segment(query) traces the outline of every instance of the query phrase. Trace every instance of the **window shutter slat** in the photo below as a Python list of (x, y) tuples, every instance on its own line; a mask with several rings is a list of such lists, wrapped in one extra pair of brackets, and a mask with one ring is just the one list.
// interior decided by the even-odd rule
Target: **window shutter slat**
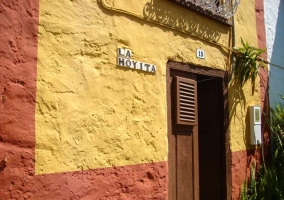
[(196, 81), (191, 79), (183, 78), (177, 76), (175, 77), (176, 89), (176, 96), (177, 100), (176, 103), (177, 107), (176, 112), (177, 124), (186, 125), (197, 125), (197, 115), (196, 111), (197, 101), (197, 94)]

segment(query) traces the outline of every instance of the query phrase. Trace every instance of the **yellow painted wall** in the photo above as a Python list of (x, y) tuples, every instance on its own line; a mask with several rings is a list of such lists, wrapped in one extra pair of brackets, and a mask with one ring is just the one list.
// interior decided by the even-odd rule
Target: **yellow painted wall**
[[(260, 105), (260, 93), (259, 78), (257, 78), (255, 82), (255, 87), (252, 86), (250, 80), (241, 90), (239, 85), (233, 84), (229, 84), (229, 99), (230, 115), (231, 147), (232, 152), (237, 151), (254, 148), (254, 146), (249, 145), (249, 137), (250, 131), (248, 110), (248, 106), (255, 105)], [(247, 1), (242, 1), (238, 8), (237, 12), (234, 17), (235, 19), (236, 45), (236, 47), (241, 47), (241, 37), (245, 41), (247, 41), (251, 46), (258, 47), (257, 38), (256, 25), (255, 4), (255, 0), (245, 0)]]
[[(205, 66), (226, 71), (228, 55), (227, 51), (218, 46), (177, 30), (173, 30), (138, 18), (134, 16), (105, 9), (99, 2), (94, 0), (76, 1), (62, 0), (58, 1), (40, 0), (40, 20), (39, 25), (36, 108), (36, 174), (39, 174), (129, 165), (167, 160), (167, 144), (166, 69), (167, 60), (171, 60)], [(138, 1), (116, 0), (106, 0), (107, 4), (126, 11), (161, 22), (163, 24), (173, 25), (180, 30), (184, 30), (200, 37), (213, 40), (228, 47), (230, 29), (226, 26), (164, 0), (144, 0)], [(248, 83), (244, 88), (244, 96), (245, 104), (235, 102), (240, 96), (235, 91), (235, 86), (230, 86), (229, 97), (231, 108), (230, 112), (231, 120), (231, 147), (233, 151), (242, 150), (248, 148), (244, 142), (246, 110), (248, 105), (259, 103), (259, 96), (258, 83), (255, 88), (254, 96), (251, 96), (251, 88)], [(255, 17), (253, 12), (254, 6), (254, 0), (242, 1), (236, 18), (237, 38), (241, 37), (256, 45)], [(122, 68), (116, 65), (117, 57), (117, 51), (119, 47), (131, 49), (133, 53), (132, 59), (155, 64), (158, 72), (154, 74)], [(196, 48), (203, 48), (206, 53), (206, 59), (197, 59), (195, 54)]]

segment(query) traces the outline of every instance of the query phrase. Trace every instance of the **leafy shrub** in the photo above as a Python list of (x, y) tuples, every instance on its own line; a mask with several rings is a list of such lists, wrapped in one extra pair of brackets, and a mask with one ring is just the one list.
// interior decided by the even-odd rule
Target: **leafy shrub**
[(256, 180), (255, 178), (255, 166), (253, 166), (252, 171), (250, 185), (249, 189), (247, 189), (247, 181), (243, 183), (240, 199), (243, 200), (284, 200), (284, 138), (284, 104), (279, 103), (275, 109), (271, 109), (271, 118), (268, 122), (271, 134), (272, 146), (272, 153), (271, 160), (268, 164), (267, 162), (262, 165), (260, 170), (258, 172)]
[(237, 54), (237, 58), (235, 66), (234, 75), (235, 79), (240, 81), (240, 82), (242, 86), (246, 83), (248, 79), (251, 79), (251, 82), (254, 84), (259, 71), (259, 67), (264, 67), (264, 63), (260, 57), (260, 55), (266, 51), (266, 49), (259, 49), (251, 46), (241, 38), (242, 47), (236, 49), (238, 53)]

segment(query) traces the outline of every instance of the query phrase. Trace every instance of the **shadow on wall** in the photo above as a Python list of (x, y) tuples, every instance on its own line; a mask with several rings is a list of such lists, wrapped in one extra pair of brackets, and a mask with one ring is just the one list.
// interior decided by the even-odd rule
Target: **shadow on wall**
[[(220, 39), (221, 34), (220, 30), (220, 26), (218, 26), (218, 22), (212, 21), (202, 16), (202, 20), (200, 20), (202, 23), (199, 22), (197, 18), (197, 14), (192, 14), (192, 12), (179, 6), (174, 4), (170, 7), (165, 5), (164, 1), (152, 0), (150, 2), (146, 3), (143, 10), (143, 14), (145, 18), (153, 20), (168, 26), (174, 27), (182, 30), (186, 32), (192, 33), (192, 34), (205, 39), (216, 42)], [(188, 15), (184, 15), (181, 13), (186, 13), (187, 11)], [(206, 23), (203, 21), (209, 21)]]
[[(241, 117), (247, 116), (245, 115), (247, 114), (242, 111), (246, 109), (246, 100), (243, 89), (238, 81), (234, 79), (233, 78), (229, 84), (230, 85), (229, 88), (229, 110), (230, 111), (229, 116), (230, 122), (231, 124), (231, 121), (236, 119), (237, 115), (236, 116), (237, 111), (237, 107), (240, 106), (241, 113)], [(242, 129), (244, 130), (243, 134), (244, 138), (244, 141), (246, 141), (246, 130), (245, 123), (247, 122), (243, 122), (242, 127), (243, 125)]]
[(271, 58), (270, 62), (280, 66), (270, 65), (269, 91), (270, 99), (270, 105), (271, 107), (275, 107), (277, 103), (281, 101), (279, 94), (284, 95), (284, 78), (283, 80), (284, 74), (284, 58), (283, 54), (284, 40), (283, 41), (284, 33), (284, 1), (280, 1), (279, 9), (278, 12), (278, 16), (275, 33), (275, 37), (272, 52)]
[[(229, 94), (230, 92), (229, 99), (229, 103), (230, 101), (229, 107), (229, 111), (230, 111), (229, 115), (230, 123), (233, 121), (235, 123), (241, 123), (239, 125), (242, 131), (243, 132), (238, 134), (242, 134), (244, 143), (245, 144), (247, 149), (251, 149), (253, 147), (250, 143), (250, 118), (249, 105), (247, 104), (245, 95), (242, 87), (238, 81), (232, 80), (229, 87)], [(252, 89), (251, 94), (252, 95), (254, 95), (254, 89)], [(253, 88), (255, 87), (255, 83), (252, 87)], [(261, 122), (264, 122), (263, 118)], [(240, 106), (239, 107), (239, 108), (236, 107)], [(238, 116), (237, 114), (238, 111)], [(245, 119), (244, 121), (242, 120)], [(237, 121), (234, 120), (239, 120)]]

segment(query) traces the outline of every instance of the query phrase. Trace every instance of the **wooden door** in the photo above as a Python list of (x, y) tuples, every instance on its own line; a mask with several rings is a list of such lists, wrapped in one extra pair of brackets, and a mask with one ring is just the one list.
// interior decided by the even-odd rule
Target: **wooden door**
[[(169, 181), (169, 200), (185, 200), (189, 199), (200, 200), (209, 200), (231, 199), (231, 158), (229, 128), (228, 95), (226, 74), (224, 71), (216, 70), (204, 67), (198, 67), (187, 64), (169, 61), (167, 67), (167, 98), (168, 120), (168, 146), (169, 150), (168, 159)], [(175, 77), (179, 77), (195, 81), (197, 85), (197, 107), (198, 125), (194, 124), (178, 124), (176, 108), (177, 99), (175, 91)]]
[[(196, 85), (196, 75), (172, 69), (168, 70), (167, 88), (170, 99), (168, 97), (168, 108), (169, 110), (168, 117), (170, 121), (169, 126), (168, 140), (169, 144), (169, 200), (199, 200), (199, 185), (198, 178), (199, 180), (198, 165), (198, 130), (197, 101), (196, 96), (197, 92)], [(194, 94), (190, 91), (194, 87)], [(183, 102), (186, 102), (184, 107), (182, 107)]]
[(199, 123), (198, 127), (199, 145), (199, 170), (200, 174), (199, 178), (200, 184), (200, 200), (215, 200), (226, 199), (225, 194), (225, 180), (224, 159), (224, 136), (221, 134), (222, 130), (220, 110), (223, 100), (221, 99), (219, 90), (220, 86), (220, 81), (216, 78), (212, 78), (208, 77), (198, 82), (198, 119)]

